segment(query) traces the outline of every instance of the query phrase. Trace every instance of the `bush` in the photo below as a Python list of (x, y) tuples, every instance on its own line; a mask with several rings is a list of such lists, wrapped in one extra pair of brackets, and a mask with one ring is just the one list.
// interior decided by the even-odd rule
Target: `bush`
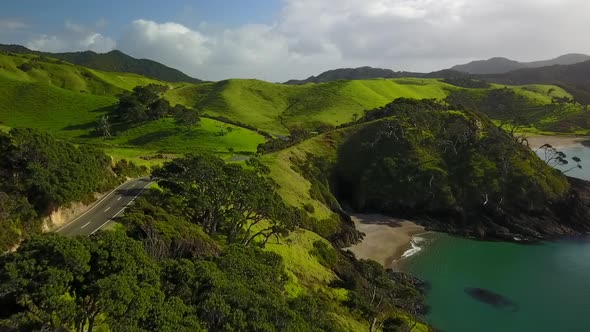
[(338, 261), (338, 255), (335, 249), (328, 243), (324, 241), (318, 240), (313, 243), (314, 248), (311, 252), (311, 254), (318, 258), (319, 263), (329, 268), (333, 267)]

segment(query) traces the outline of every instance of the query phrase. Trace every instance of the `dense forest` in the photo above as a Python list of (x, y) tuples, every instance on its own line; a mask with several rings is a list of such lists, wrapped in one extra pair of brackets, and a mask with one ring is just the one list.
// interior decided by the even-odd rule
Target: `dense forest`
[[(565, 206), (572, 206), (570, 182), (561, 172), (552, 168), (534, 154), (519, 135), (508, 132), (499, 125), (494, 124), (482, 113), (468, 110), (456, 111), (458, 107), (431, 100), (399, 99), (384, 107), (370, 111), (358, 121), (368, 123), (338, 147), (338, 157), (331, 176), (333, 189), (337, 196), (357, 210), (385, 212), (392, 215), (423, 219), (426, 223), (433, 220), (437, 228), (447, 231), (457, 230), (478, 237), (510, 239), (514, 234), (535, 238), (562, 232), (583, 232), (589, 227), (587, 214), (577, 221), (563, 220)], [(572, 167), (577, 167), (578, 157), (570, 161)], [(513, 95), (498, 89), (497, 94)], [(495, 98), (498, 103), (502, 98)]]
[(0, 250), (4, 251), (16, 245), (22, 237), (41, 231), (41, 220), (57, 209), (75, 202), (90, 202), (94, 200), (94, 194), (112, 189), (127, 176), (136, 176), (148, 171), (125, 161), (114, 164), (109, 156), (98, 150), (87, 146), (78, 146), (54, 139), (50, 135), (41, 133), (28, 129), (13, 129), (8, 133), (0, 133), (0, 177), (2, 181), (0, 185)]
[(272, 189), (275, 184), (265, 176), (266, 169), (254, 162), (244, 167), (209, 156), (189, 156), (168, 163), (152, 173), (158, 180), (158, 189), (152, 189), (132, 206), (121, 220), (124, 230), (103, 232), (90, 237), (68, 238), (55, 235), (34, 236), (23, 242), (17, 251), (0, 258), (0, 326), (7, 331), (38, 330), (65, 330), (90, 331), (101, 326), (116, 330), (196, 331), (200, 330), (225, 331), (341, 331), (333, 315), (340, 310), (349, 310), (375, 328), (380, 327), (387, 331), (405, 330), (417, 322), (409, 318), (424, 313), (423, 296), (415, 279), (385, 270), (376, 262), (360, 261), (337, 250), (328, 241), (316, 241), (312, 254), (339, 277), (330, 287), (348, 292), (347, 300), (339, 302), (324, 294), (313, 292), (294, 296), (285, 291), (288, 280), (282, 256), (263, 250), (269, 240), (279, 241), (299, 227), (305, 227), (304, 214), (295, 208), (288, 208)]

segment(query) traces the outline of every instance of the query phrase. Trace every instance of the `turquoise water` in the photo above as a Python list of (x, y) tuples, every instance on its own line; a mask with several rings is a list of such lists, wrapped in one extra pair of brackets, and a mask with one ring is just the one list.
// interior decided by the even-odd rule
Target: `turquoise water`
[[(445, 332), (506, 332), (519, 331), (552, 332), (556, 331), (571, 332), (590, 332), (590, 237), (529, 246), (505, 243), (474, 241), (438, 234), (426, 234), (423, 250), (401, 262), (401, 268), (428, 281), (432, 287), (427, 296), (427, 302), (432, 308), (427, 320), (437, 328)], [(470, 287), (482, 288), (501, 295), (516, 303), (517, 308), (497, 308), (470, 297), (464, 290)], [(583, 159), (583, 170), (572, 171), (569, 175), (590, 179), (590, 149), (583, 147), (562, 149), (569, 156), (576, 155)]]

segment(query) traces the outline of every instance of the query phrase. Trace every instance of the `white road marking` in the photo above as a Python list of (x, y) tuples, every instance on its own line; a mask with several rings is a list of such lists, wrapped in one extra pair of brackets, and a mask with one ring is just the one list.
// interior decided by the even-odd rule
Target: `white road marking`
[(85, 212), (73, 220), (59, 228), (54, 232), (58, 233), (64, 229), (71, 224), (72, 224), (96, 208), (99, 204), (110, 196), (114, 193), (120, 188), (124, 186), (124, 185), (128, 183), (126, 182), (113, 189), (112, 191), (96, 202), (95, 201), (94, 205)]
[(112, 208), (110, 206), (103, 211), (106, 212)]
[(80, 228), (83, 229), (89, 225), (90, 225), (91, 222), (89, 222), (87, 223)]
[(131, 199), (132, 200), (120, 210), (112, 217), (109, 219), (103, 224), (93, 231), (92, 230), (91, 235), (94, 234), (108, 224), (111, 220), (115, 218), (127, 208), (135, 199), (143, 193), (143, 191), (153, 183), (156, 181), (152, 181), (143, 187), (141, 191), (135, 196)]
[(122, 196), (118, 198), (117, 201), (120, 201), (122, 198)]

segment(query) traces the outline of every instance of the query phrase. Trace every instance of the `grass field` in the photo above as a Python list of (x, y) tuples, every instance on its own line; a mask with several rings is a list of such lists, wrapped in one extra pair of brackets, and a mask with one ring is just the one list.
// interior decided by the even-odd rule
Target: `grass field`
[[(138, 85), (145, 85), (153, 83), (171, 85), (166, 83), (134, 74), (126, 73), (110, 73), (93, 70), (67, 63), (59, 60), (48, 58), (41, 58), (37, 56), (29, 55), (14, 55), (0, 54), (0, 79), (7, 79), (15, 81), (34, 83), (42, 83), (74, 92), (81, 92), (96, 95), (114, 96), (126, 90), (129, 90)], [(28, 65), (28, 68), (23, 69), (23, 65)]]
[(310, 84), (299, 86), (277, 84), (254, 80), (231, 80), (214, 83), (197, 85), (186, 85), (169, 91), (164, 95), (173, 104), (181, 104), (199, 109), (210, 115), (224, 116), (269, 132), (275, 134), (287, 134), (290, 128), (304, 127), (312, 131), (323, 125), (336, 126), (351, 121), (355, 115), (360, 116), (367, 110), (382, 106), (399, 97), (418, 98), (444, 98), (447, 94), (446, 89), (453, 89), (454, 87), (436, 80), (408, 80), (398, 83), (394, 80), (378, 79), (361, 81), (342, 81), (318, 84)]
[(0, 121), (3, 125), (13, 127), (29, 127), (45, 131), (60, 137), (75, 138), (88, 133), (88, 131), (94, 128), (94, 122), (100, 116), (106, 113), (109, 107), (117, 101), (114, 97), (106, 96), (100, 96), (70, 91), (46, 84), (40, 83), (33, 83), (4, 79), (0, 79), (0, 103), (1, 107), (0, 116)]
[[(133, 74), (121, 73), (109, 73), (92, 70), (51, 59), (42, 59), (29, 55), (15, 56), (0, 54), (0, 130), (5, 131), (12, 127), (24, 127), (37, 129), (76, 143), (89, 143), (105, 149), (116, 159), (128, 159), (147, 165), (161, 163), (161, 159), (144, 160), (139, 157), (161, 152), (182, 154), (192, 152), (210, 152), (220, 154), (229, 154), (229, 149), (238, 153), (254, 153), (257, 145), (265, 141), (264, 137), (253, 131), (209, 119), (203, 118), (200, 125), (190, 130), (176, 127), (170, 118), (145, 124), (117, 134), (115, 138), (104, 140), (93, 135), (96, 120), (110, 111), (117, 101), (115, 94), (132, 89), (136, 86), (153, 83), (162, 84), (158, 81)], [(27, 63), (33, 66), (25, 71), (18, 67)], [(220, 136), (220, 131), (227, 132)], [(171, 88), (176, 85), (168, 84)]]
[[(93, 138), (93, 142), (101, 142), (105, 144), (126, 147), (133, 147), (148, 150), (169, 153), (208, 152), (217, 153), (227, 153), (230, 148), (237, 153), (254, 153), (259, 144), (265, 142), (264, 136), (250, 130), (223, 123), (212, 119), (202, 118), (199, 125), (189, 130), (175, 125), (172, 119), (164, 119), (147, 123), (121, 133), (110, 139)], [(219, 134), (222, 130), (227, 132), (223, 135)]]
[[(342, 81), (296, 86), (271, 83), (257, 80), (229, 80), (206, 84), (164, 83), (134, 74), (100, 72), (53, 59), (27, 55), (14, 55), (0, 54), (0, 125), (2, 130), (12, 127), (28, 127), (35, 128), (78, 143), (89, 143), (108, 149), (118, 158), (126, 156), (142, 163), (152, 163), (137, 158), (159, 152), (180, 154), (206, 151), (219, 154), (242, 153), (253, 153), (264, 138), (253, 131), (204, 118), (200, 126), (190, 131), (178, 128), (168, 119), (147, 123), (117, 134), (113, 139), (104, 140), (94, 137), (92, 133), (97, 119), (108, 112), (117, 101), (116, 94), (135, 87), (152, 83), (165, 84), (171, 88), (164, 95), (173, 105), (178, 103), (198, 109), (208, 115), (225, 117), (236, 122), (244, 123), (277, 135), (287, 135), (290, 129), (301, 127), (313, 131), (323, 127), (334, 127), (362, 116), (366, 110), (382, 106), (399, 97), (420, 99), (427, 98), (444, 99), (450, 91), (460, 88), (432, 79), (380, 79), (356, 81)], [(580, 109), (565, 108), (558, 114), (540, 114), (540, 127), (531, 127), (530, 130), (556, 131), (563, 127), (576, 132), (582, 130), (572, 125), (580, 122)], [(552, 97), (570, 96), (562, 89), (545, 84), (510, 87), (539, 105), (550, 103)], [(221, 128), (233, 128), (225, 135), (219, 135)], [(280, 154), (268, 158), (284, 159), (289, 158)], [(280, 167), (289, 167), (287, 162)]]

